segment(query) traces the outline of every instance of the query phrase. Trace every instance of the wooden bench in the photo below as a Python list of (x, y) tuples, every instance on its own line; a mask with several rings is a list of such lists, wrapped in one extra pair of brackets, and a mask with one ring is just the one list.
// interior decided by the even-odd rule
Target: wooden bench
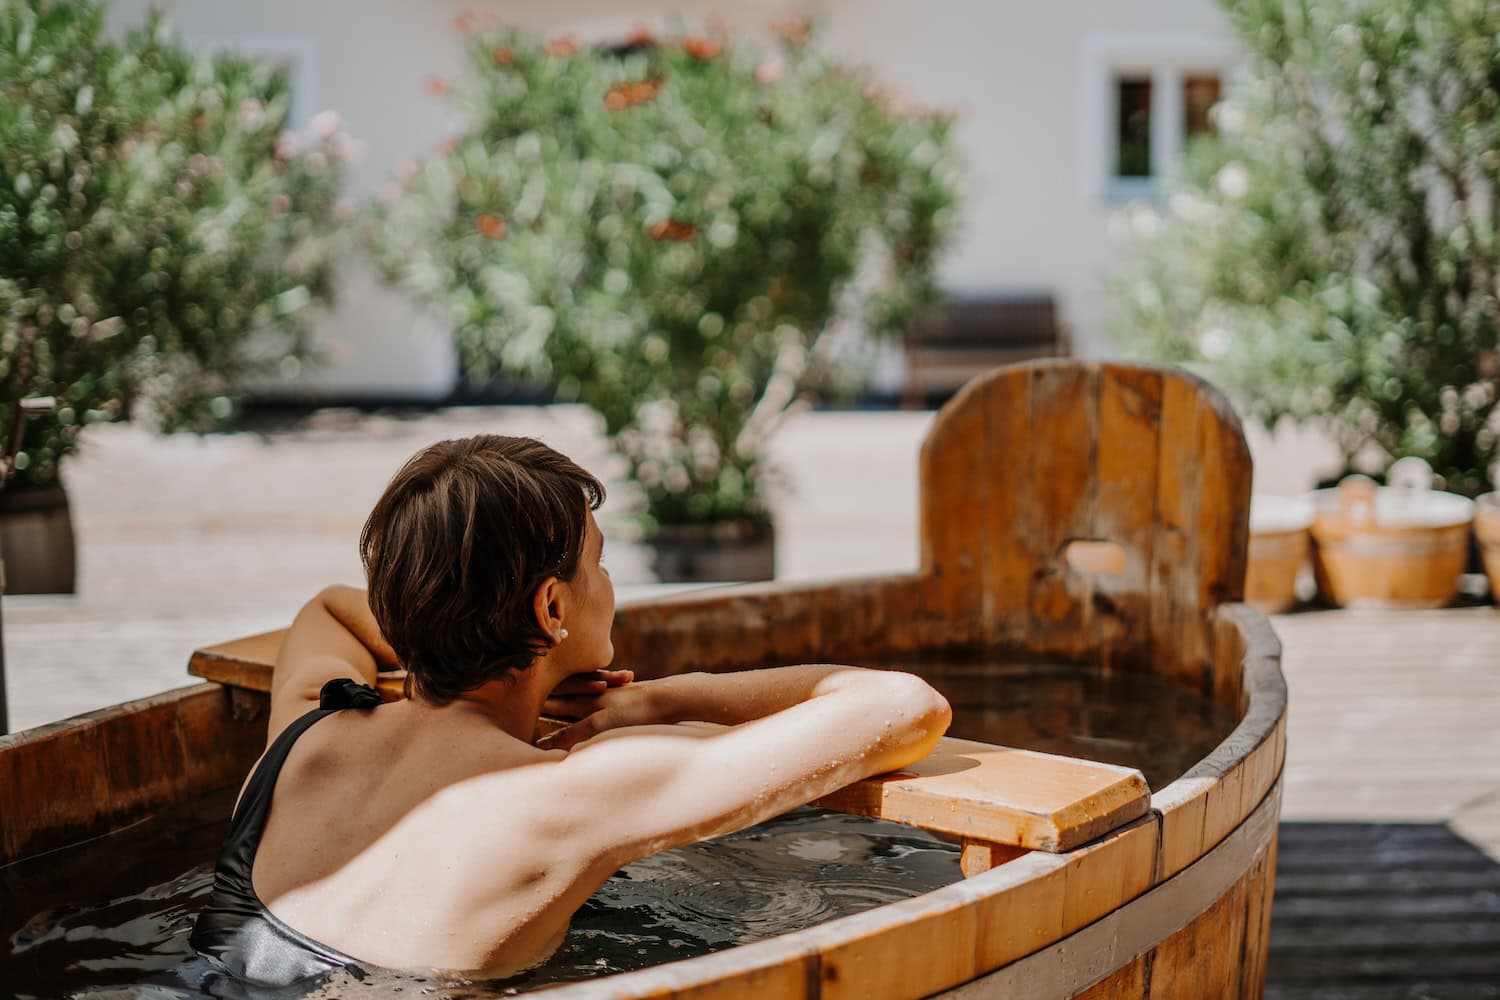
[(907, 374), (902, 405), (914, 409), (951, 394), (972, 378), (996, 366), (1041, 358), (1066, 356), (1069, 350), (1066, 334), (1058, 319), (1055, 300), (1048, 294), (954, 298), (928, 312), (905, 337)]
[[(1129, 768), (945, 737), (931, 755), (903, 770), (866, 779), (813, 803), (825, 808), (897, 822), (961, 838), (964, 846), (962, 861), (965, 875), (974, 875), (1030, 850), (1064, 853), (1148, 813), (1151, 795), (1141, 772)], [(189, 672), (205, 679), (252, 691), (269, 692), (273, 665), (285, 631), (266, 633), (198, 650), (190, 658)], [(381, 673), (377, 686), (388, 701), (403, 697), (404, 672)], [(540, 729), (549, 731), (560, 723), (543, 718)]]

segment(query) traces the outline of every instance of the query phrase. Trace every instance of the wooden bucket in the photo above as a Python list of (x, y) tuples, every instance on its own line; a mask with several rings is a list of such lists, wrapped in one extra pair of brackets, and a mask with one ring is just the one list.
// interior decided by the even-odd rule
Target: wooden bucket
[(1500, 605), (1500, 493), (1491, 492), (1476, 498), (1476, 511), (1474, 530), (1489, 583), (1492, 600)]
[(1469, 533), (1474, 517), (1474, 502), (1455, 494), (1407, 487), (1377, 487), (1365, 477), (1350, 477), (1336, 488), (1312, 493), (1315, 515), (1311, 530), (1314, 543), (1314, 566), (1320, 592), (1339, 607), (1381, 609), (1421, 609), (1445, 607), (1455, 599), (1469, 553)]
[[(1220, 745), (1178, 779), (1148, 793), (1136, 773), (1099, 764), (952, 740), (901, 777), (860, 783), (826, 804), (962, 835), (964, 880), (924, 895), (753, 944), (548, 992), (549, 997), (834, 998), (958, 996), (1257, 998), (1263, 990), (1285, 739), (1285, 696), (1277, 642), (1264, 617), (1243, 603), (1251, 462), (1237, 421), (1218, 393), (1184, 373), (1136, 366), (1044, 363), (998, 370), (968, 385), (937, 417), (921, 457), (921, 569), (912, 575), (721, 588), (621, 607), (613, 633), (618, 659), (647, 676), (797, 662), (902, 660), (956, 696), (952, 678), (931, 663), (959, 654), (1149, 673), (1188, 687), (1234, 712), (1239, 724)], [(270, 669), (281, 637), (274, 634), (197, 652), (191, 670), (233, 687), (189, 689), (0, 740), (0, 867), (129, 823), (168, 803), (238, 782), (260, 750)], [(388, 676), (381, 687), (399, 697), (400, 676)]]
[(1297, 603), (1297, 580), (1307, 560), (1310, 546), (1309, 528), (1313, 518), (1312, 505), (1304, 499), (1257, 495), (1252, 498), (1245, 601), (1266, 615), (1285, 612)]

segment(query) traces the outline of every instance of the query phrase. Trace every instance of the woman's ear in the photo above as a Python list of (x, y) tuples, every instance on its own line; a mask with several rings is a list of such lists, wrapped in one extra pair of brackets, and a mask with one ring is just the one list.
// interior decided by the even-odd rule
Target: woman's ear
[(533, 610), (537, 624), (546, 634), (552, 637), (555, 645), (559, 633), (562, 628), (565, 596), (561, 582), (556, 576), (549, 576), (538, 585), (533, 597)]

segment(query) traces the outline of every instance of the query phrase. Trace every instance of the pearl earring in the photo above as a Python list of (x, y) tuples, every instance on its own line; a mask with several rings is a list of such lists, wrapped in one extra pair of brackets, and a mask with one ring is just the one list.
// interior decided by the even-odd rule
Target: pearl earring
[(565, 639), (569, 636), (569, 632), (566, 628), (562, 628), (560, 631), (559, 640)]

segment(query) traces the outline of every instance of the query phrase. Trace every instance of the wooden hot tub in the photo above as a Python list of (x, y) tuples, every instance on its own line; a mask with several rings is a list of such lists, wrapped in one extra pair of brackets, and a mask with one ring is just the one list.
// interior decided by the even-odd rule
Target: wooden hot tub
[[(915, 574), (798, 585), (721, 588), (623, 607), (614, 626), (617, 658), (644, 676), (817, 660), (894, 663), (925, 674), (958, 705), (991, 689), (972, 681), (985, 663), (1083, 664), (1102, 674), (1143, 672), (1185, 687), (1233, 713), (1232, 732), (1199, 762), (1153, 790), (1131, 769), (954, 739), (910, 771), (862, 782), (821, 804), (930, 828), (963, 840), (963, 882), (794, 933), (696, 958), (562, 988), (557, 996), (998, 997), (1184, 998), (1259, 997), (1264, 978), (1285, 736), (1285, 695), (1277, 642), (1263, 616), (1242, 604), (1251, 464), (1238, 422), (1217, 392), (1186, 374), (1154, 368), (1067, 362), (1002, 368), (970, 384), (939, 414), (920, 457), (922, 568)], [(137, 821), (165, 807), (238, 784), (263, 746), (266, 691), (279, 633), (197, 651), (190, 670), (213, 681), (0, 739), (0, 896), (6, 895), (5, 866)]]

